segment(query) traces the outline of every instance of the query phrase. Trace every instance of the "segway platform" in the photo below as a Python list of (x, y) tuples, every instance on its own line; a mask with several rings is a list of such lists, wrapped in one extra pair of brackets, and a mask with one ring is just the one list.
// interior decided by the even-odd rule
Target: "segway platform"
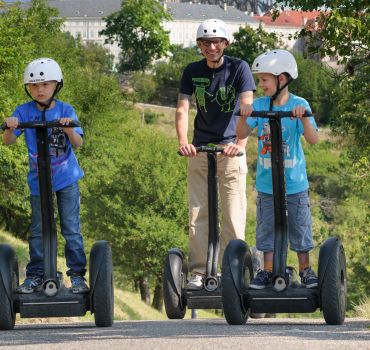
[(319, 294), (317, 288), (308, 289), (303, 286), (299, 286), (292, 285), (285, 290), (277, 292), (273, 287), (266, 288), (262, 290), (250, 290), (243, 296), (245, 304), (250, 306), (251, 313), (305, 313), (314, 312), (319, 306)]
[(187, 303), (188, 309), (222, 309), (222, 291), (220, 285), (216, 290), (212, 291), (208, 291), (204, 289), (200, 290), (185, 290), (183, 291), (186, 296)]
[(52, 297), (46, 296), (42, 291), (29, 294), (16, 294), (14, 297), (14, 304), (16, 311), (20, 313), (20, 318), (49, 317), (61, 317), (84, 316), (89, 308), (89, 293), (81, 294), (74, 294), (70, 289), (63, 286), (58, 292), (58, 294)]

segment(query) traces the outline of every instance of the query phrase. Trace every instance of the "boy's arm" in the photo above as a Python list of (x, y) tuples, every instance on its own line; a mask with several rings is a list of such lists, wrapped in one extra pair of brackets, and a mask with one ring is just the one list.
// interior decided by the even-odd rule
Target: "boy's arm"
[[(73, 127), (63, 127), (63, 130), (66, 135), (67, 135), (69, 140), (71, 144), (74, 148), (78, 148), (82, 146), (83, 142), (83, 138), (82, 137), (79, 133), (75, 132)], [(65, 125), (67, 125), (74, 119), (70, 118), (61, 118), (59, 121), (62, 126)]]
[(311, 144), (316, 144), (318, 141), (318, 135), (317, 131), (310, 121), (310, 117), (303, 117), (303, 116), (306, 111), (307, 107), (305, 106), (298, 105), (298, 106), (293, 107), (292, 114), (301, 120), (304, 130), (304, 137), (307, 142)]
[(83, 142), (83, 140), (82, 136), (74, 131), (73, 128), (64, 128), (64, 131), (65, 133), (68, 137), (71, 144), (74, 148), (78, 148), (82, 146)]
[(3, 144), (5, 145), (9, 145), (14, 144), (17, 138), (14, 134), (13, 131), (13, 129), (6, 129), (3, 134)]
[(3, 143), (6, 145), (10, 145), (16, 142), (17, 137), (14, 133), (14, 129), (18, 126), (19, 121), (17, 117), (12, 116), (8, 118), (5, 121), (6, 124), (9, 129), (5, 129), (4, 133), (3, 134)]
[(309, 119), (310, 118), (301, 118), (304, 130), (304, 137), (307, 142), (311, 144), (316, 144), (318, 141), (318, 135), (317, 131), (310, 122)]

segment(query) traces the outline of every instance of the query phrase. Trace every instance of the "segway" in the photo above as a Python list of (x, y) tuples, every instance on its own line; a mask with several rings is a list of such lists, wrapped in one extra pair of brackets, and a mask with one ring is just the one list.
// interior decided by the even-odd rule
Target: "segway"
[(252, 112), (252, 117), (269, 118), (272, 146), (271, 156), (274, 212), (275, 218), (275, 230), (272, 286), (261, 290), (254, 290), (248, 289), (253, 273), (250, 249), (244, 241), (238, 240), (230, 241), (224, 253), (222, 265), (222, 299), (225, 317), (228, 323), (232, 325), (241, 325), (246, 323), (250, 313), (310, 313), (318, 309), (322, 310), (326, 323), (332, 325), (339, 325), (344, 322), (346, 307), (346, 262), (344, 248), (339, 238), (331, 237), (324, 242), (320, 249), (318, 267), (318, 287), (308, 289), (292, 279), (291, 269), (286, 266), (288, 243), (288, 231), (287, 208), (284, 171), (284, 160), (282, 138), (281, 118), (292, 117), (291, 112), (271, 111)]
[[(222, 298), (220, 278), (217, 272), (220, 233), (219, 226), (218, 197), (217, 155), (217, 153), (223, 153), (223, 147), (200, 146), (196, 148), (197, 152), (203, 152), (207, 153), (208, 167), (208, 218), (209, 224), (208, 245), (206, 267), (206, 274), (203, 282), (204, 288), (200, 290), (187, 290), (186, 285), (188, 281), (188, 276), (187, 265), (183, 252), (178, 248), (174, 248), (170, 249), (165, 261), (163, 277), (163, 289), (165, 309), (169, 319), (182, 319), (186, 311), (186, 306), (190, 309), (222, 309)], [(240, 152), (238, 156), (243, 155)]]
[[(41, 291), (28, 294), (17, 294), (16, 289), (19, 284), (18, 266), (16, 254), (10, 246), (4, 244), (0, 244), (0, 330), (14, 329), (16, 313), (19, 313), (21, 318), (47, 317), (61, 317), (84, 316), (88, 310), (94, 315), (96, 327), (110, 327), (113, 323), (113, 273), (111, 249), (107, 241), (98, 241), (93, 245), (90, 255), (90, 293), (74, 294), (71, 289), (64, 286), (61, 273), (57, 271), (57, 233), (54, 212), (49, 149), (49, 143), (48, 128), (61, 127), (58, 119), (53, 121), (36, 121), (18, 124), (18, 129), (32, 128), (36, 130), (38, 158), (38, 168), (41, 208), (44, 261), (44, 281)], [(76, 127), (81, 126), (76, 122), (70, 122), (66, 127)], [(1, 127), (4, 131), (7, 127), (5, 123)]]

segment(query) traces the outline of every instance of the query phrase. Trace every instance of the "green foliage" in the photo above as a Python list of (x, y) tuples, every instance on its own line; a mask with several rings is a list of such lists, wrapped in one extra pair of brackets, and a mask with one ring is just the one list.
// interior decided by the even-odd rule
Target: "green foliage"
[[(121, 272), (135, 279), (143, 274), (159, 278), (161, 274), (164, 256), (170, 247), (177, 246), (183, 247), (186, 237), (185, 233), (187, 222), (187, 207), (185, 200), (186, 180), (185, 163), (177, 156), (175, 142), (165, 138), (163, 134), (150, 127), (140, 127), (140, 116), (136, 114), (130, 114), (130, 125), (120, 126), (118, 121), (108, 133), (96, 135), (94, 142), (107, 145), (103, 152), (106, 156), (93, 159), (84, 164), (86, 171), (91, 174), (99, 168), (99, 176), (92, 176), (84, 181), (88, 191), (85, 195), (85, 204), (88, 209), (86, 224), (86, 231), (90, 232), (97, 238), (109, 239), (113, 247), (115, 263)], [(111, 143), (105, 140), (110, 136)]]
[(163, 29), (161, 24), (163, 20), (168, 20), (170, 17), (161, 4), (154, 0), (127, 0), (122, 3), (121, 10), (106, 17), (106, 28), (99, 33), (108, 37), (107, 42), (117, 41), (121, 49), (121, 56), (119, 68), (120, 72), (141, 70), (142, 72), (150, 65), (152, 61), (160, 58), (166, 55), (169, 48), (169, 40), (168, 33)]
[(275, 33), (268, 33), (262, 29), (261, 24), (256, 30), (247, 25), (244, 27), (240, 27), (239, 31), (234, 34), (234, 40), (230, 46), (225, 50), (225, 54), (243, 59), (251, 65), (256, 57), (266, 51), (270, 49), (282, 48), (283, 44), (282, 42)]
[(153, 100), (157, 93), (158, 85), (153, 75), (142, 72), (135, 72), (132, 76), (130, 82), (134, 91), (131, 94), (130, 99), (134, 102), (148, 102)]
[(274, 16), (278, 16), (279, 7), (283, 8), (287, 6), (305, 11), (320, 10), (321, 13), (314, 28), (310, 27), (302, 29), (298, 36), (310, 39), (310, 47), (313, 52), (318, 52), (323, 57), (327, 55), (329, 56), (338, 55), (341, 62), (346, 62), (352, 57), (357, 57), (364, 60), (368, 59), (368, 51), (370, 44), (370, 35), (369, 31), (370, 23), (370, 19), (368, 1), (364, 0), (343, 0), (339, 2), (336, 0), (286, 0), (278, 1), (275, 5), (276, 11)]
[(161, 115), (162, 117), (162, 114), (161, 113), (157, 113), (152, 111), (145, 111), (144, 114), (144, 119), (147, 124), (155, 124), (158, 120)]
[(327, 125), (334, 115), (333, 108), (334, 108), (334, 104), (329, 93), (334, 89), (335, 80), (333, 78), (333, 72), (321, 63), (310, 59), (305, 59), (302, 55), (296, 54), (295, 56), (298, 67), (298, 78), (289, 85), (289, 90), (295, 94), (304, 98), (308, 101), (315, 116), (316, 122)]
[(196, 47), (186, 48), (176, 45), (171, 45), (171, 55), (168, 62), (159, 62), (153, 67), (154, 75), (153, 77), (158, 87), (156, 95), (152, 99), (160, 104), (164, 103), (168, 105), (174, 105), (177, 103), (178, 89), (180, 85), (180, 82), (184, 68), (191, 62), (198, 61), (203, 58)]

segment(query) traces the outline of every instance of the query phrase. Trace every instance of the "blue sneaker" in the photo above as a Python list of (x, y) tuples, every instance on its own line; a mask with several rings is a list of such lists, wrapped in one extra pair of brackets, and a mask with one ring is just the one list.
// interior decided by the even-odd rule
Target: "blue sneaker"
[(308, 267), (299, 273), (299, 274), (301, 278), (301, 284), (307, 288), (314, 288), (318, 286), (318, 279), (311, 267)]
[(272, 276), (273, 276), (272, 272), (267, 271), (263, 270), (259, 270), (257, 273), (256, 277), (253, 279), (249, 285), (249, 289), (256, 289), (258, 290), (266, 288), (266, 287), (271, 286), (272, 282)]
[(81, 275), (71, 275), (70, 280), (71, 278), (72, 288), (72, 292), (76, 294), (85, 293), (89, 292), (89, 287), (87, 286), (85, 278)]
[(43, 282), (43, 278), (39, 276), (28, 276), (23, 283), (17, 287), (16, 292), (19, 294), (29, 294), (35, 292), (41, 291)]

